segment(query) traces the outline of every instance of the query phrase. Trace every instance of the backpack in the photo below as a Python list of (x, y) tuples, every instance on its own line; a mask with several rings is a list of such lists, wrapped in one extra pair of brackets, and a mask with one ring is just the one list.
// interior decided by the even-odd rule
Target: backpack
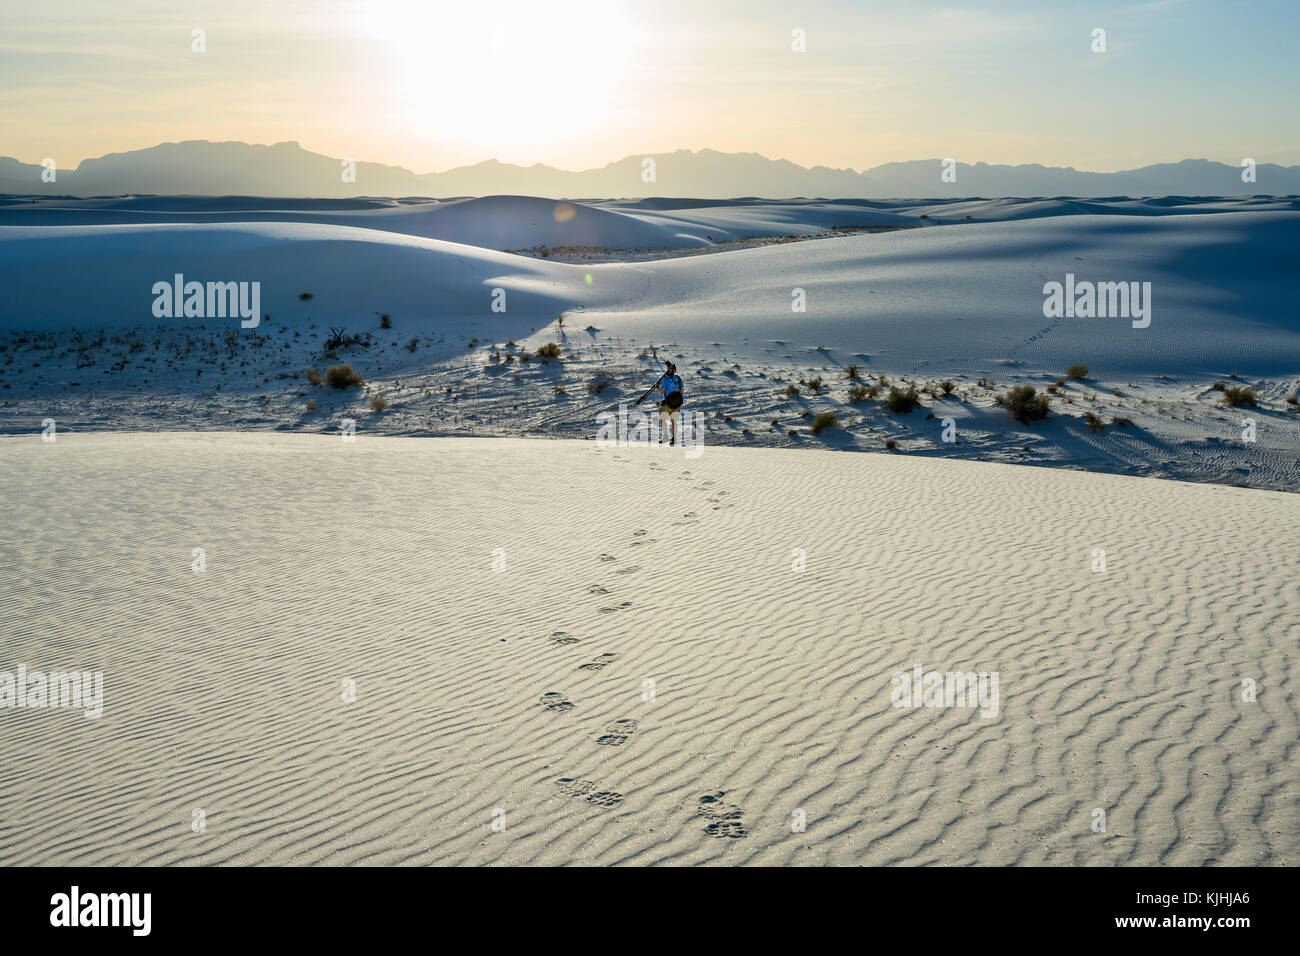
[(668, 408), (675, 410), (681, 407), (683, 400), (682, 391), (675, 391), (666, 395), (665, 402)]

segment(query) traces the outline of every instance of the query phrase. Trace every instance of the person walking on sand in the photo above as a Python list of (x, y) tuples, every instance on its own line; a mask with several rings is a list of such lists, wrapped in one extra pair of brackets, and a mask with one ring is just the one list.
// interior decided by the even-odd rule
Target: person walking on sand
[(660, 427), (660, 444), (664, 442), (664, 434), (672, 434), (669, 444), (676, 445), (678, 441), (680, 414), (683, 398), (683, 382), (677, 371), (675, 364), (667, 361), (665, 374), (661, 379), (657, 390), (663, 397), (659, 405)]

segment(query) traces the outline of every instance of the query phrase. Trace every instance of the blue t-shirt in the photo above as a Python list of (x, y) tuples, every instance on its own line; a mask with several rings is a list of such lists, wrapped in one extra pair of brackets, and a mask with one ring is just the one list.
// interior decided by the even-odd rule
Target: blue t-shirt
[(681, 392), (683, 388), (682, 378), (677, 375), (667, 375), (662, 379), (661, 386), (664, 391), (665, 397), (674, 392)]

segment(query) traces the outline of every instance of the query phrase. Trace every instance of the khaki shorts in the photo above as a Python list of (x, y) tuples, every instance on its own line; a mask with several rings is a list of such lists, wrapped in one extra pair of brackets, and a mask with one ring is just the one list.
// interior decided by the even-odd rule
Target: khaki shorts
[(659, 413), (661, 420), (665, 418), (671, 418), (675, 423), (680, 417), (680, 407), (676, 409), (671, 409), (664, 403), (659, 403)]

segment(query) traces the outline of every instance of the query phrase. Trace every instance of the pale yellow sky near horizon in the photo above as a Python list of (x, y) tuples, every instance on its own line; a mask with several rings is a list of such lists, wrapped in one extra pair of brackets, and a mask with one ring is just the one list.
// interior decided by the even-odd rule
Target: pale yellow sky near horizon
[[(1298, 76), (1287, 52), (1296, 17), (1288, 5), (1261, 0), (1247, 18), (1205, 0), (1045, 4), (1016, 0), (939, 4), (834, 0), (691, 3), (686, 0), (477, 0), (472, 4), (414, 0), (233, 0), (218, 7), (200, 2), (49, 0), (32, 8), (0, 10), (0, 154), (35, 163), (52, 156), (66, 169), (87, 158), (181, 140), (297, 141), (312, 151), (434, 172), (487, 160), (585, 170), (631, 155), (707, 148), (859, 170), (889, 162), (952, 156), (963, 162), (1030, 163), (1106, 171), (1201, 157), (1237, 164), (1243, 156), (1285, 164), (1300, 162), (1294, 109), (1285, 104)], [(1106, 28), (1107, 51), (1093, 52), (1093, 29)], [(193, 50), (195, 29), (203, 30), (204, 50)], [(797, 29), (804, 31), (805, 52), (794, 50)]]

